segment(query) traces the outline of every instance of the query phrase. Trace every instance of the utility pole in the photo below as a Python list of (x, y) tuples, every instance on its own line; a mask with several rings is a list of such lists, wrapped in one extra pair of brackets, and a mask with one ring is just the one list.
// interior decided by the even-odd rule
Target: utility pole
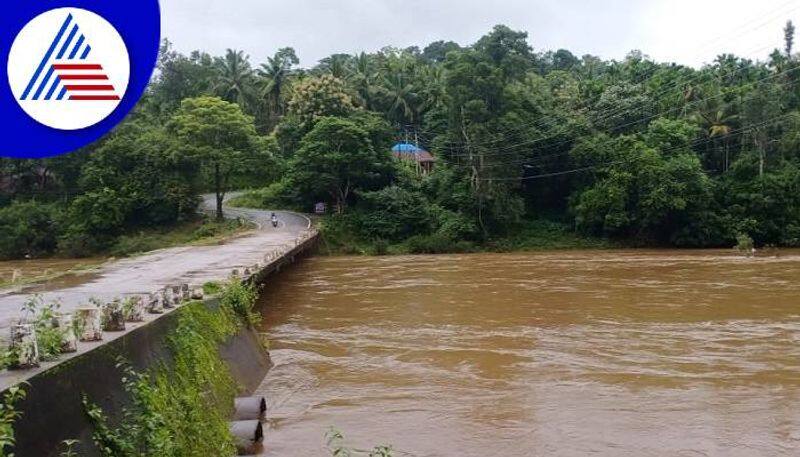
[(478, 222), (484, 237), (487, 234), (483, 218), (484, 195), (483, 194), (481, 173), (483, 166), (483, 154), (479, 152), (480, 160), (480, 165), (476, 165), (473, 147), (467, 128), (465, 111), (463, 105), (461, 108), (461, 126), (471, 171), (471, 186), (473, 191), (476, 195), (478, 200)]
[(420, 161), (421, 158), (419, 154), (419, 148), (420, 150), (419, 144), (418, 133), (416, 129), (416, 127), (414, 127), (414, 137), (415, 141), (414, 144), (417, 149), (418, 149), (416, 157), (416, 167), (418, 175), (422, 176), (422, 167)]

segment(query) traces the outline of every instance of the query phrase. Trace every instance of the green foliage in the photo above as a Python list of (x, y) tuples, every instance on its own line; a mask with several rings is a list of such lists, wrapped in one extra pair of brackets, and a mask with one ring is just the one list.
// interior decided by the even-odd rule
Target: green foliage
[(321, 118), (335, 116), (346, 116), (353, 112), (356, 108), (351, 96), (348, 91), (344, 81), (332, 75), (320, 75), (322, 76), (309, 78), (293, 85), (291, 98), (288, 103), (288, 109), (289, 115), (298, 118), (301, 123), (310, 128)]
[(218, 353), (218, 346), (239, 331), (240, 326), (252, 323), (249, 317), (239, 316), (236, 310), (251, 309), (252, 303), (239, 303), (238, 300), (252, 300), (248, 288), (232, 283), (223, 290), (223, 304), (217, 311), (209, 310), (204, 303), (195, 302), (181, 308), (176, 329), (170, 336), (168, 345), (174, 358), (170, 366), (157, 367), (148, 373), (138, 373), (122, 362), (123, 384), (133, 403), (123, 413), (121, 423), (114, 428), (100, 409), (88, 399), (84, 399), (86, 412), (94, 427), (93, 440), (101, 455), (110, 457), (235, 455), (235, 447), (226, 422), (236, 394), (236, 384)]
[(752, 238), (748, 235), (743, 233), (739, 233), (736, 238), (737, 241), (736, 248), (739, 252), (744, 253), (750, 255), (754, 248), (754, 242)]
[(21, 418), (21, 413), (15, 409), (15, 405), (26, 397), (26, 392), (21, 385), (17, 385), (9, 388), (4, 395), (0, 407), (0, 457), (12, 457), (16, 456), (11, 451), (16, 443), (14, 430), (13, 426), (17, 419)]
[(237, 279), (232, 279), (221, 291), (220, 298), (222, 307), (231, 311), (249, 328), (253, 328), (257, 327), (261, 319), (261, 314), (254, 310), (255, 303), (257, 299), (257, 293), (254, 285), (250, 284), (245, 284)]
[(233, 178), (246, 172), (247, 168), (269, 165), (270, 154), (262, 149), (264, 145), (258, 138), (255, 130), (253, 118), (244, 114), (239, 106), (214, 97), (200, 97), (184, 100), (176, 113), (171, 118), (168, 129), (176, 138), (175, 150), (177, 154), (199, 164), (206, 180), (217, 195), (217, 219), (222, 220), (222, 200)]
[(56, 250), (59, 224), (61, 216), (60, 212), (54, 205), (42, 204), (35, 201), (21, 202), (13, 202), (10, 206), (0, 209), (0, 258), (5, 259), (21, 258), (25, 256), (36, 257), (51, 254)]
[(368, 132), (353, 122), (345, 119), (327, 117), (319, 120), (316, 125), (303, 139), (300, 147), (290, 164), (290, 179), (300, 193), (312, 201), (326, 198), (332, 200), (341, 212), (357, 190), (372, 190), (386, 182), (388, 173), (391, 169), (391, 159), (387, 150), (376, 151), (370, 141)]
[(216, 295), (220, 293), (222, 289), (222, 285), (216, 282), (208, 282), (203, 285), (203, 290), (205, 295)]
[(22, 312), (28, 321), (34, 325), (39, 351), (39, 357), (41, 361), (48, 361), (57, 359), (62, 354), (62, 348), (65, 338), (65, 332), (70, 331), (74, 331), (74, 329), (63, 329), (58, 327), (56, 319), (57, 319), (60, 307), (60, 303), (56, 302), (44, 303), (41, 296), (35, 296), (27, 301), (23, 306)]
[[(330, 252), (402, 252), (410, 247), (428, 251), (466, 240), (483, 248), (574, 243), (576, 235), (591, 244), (600, 236), (627, 245), (699, 247), (731, 246), (739, 232), (749, 233), (757, 244), (800, 245), (800, 203), (797, 190), (800, 159), (800, 80), (793, 25), (787, 25), (781, 49), (759, 62), (725, 54), (701, 69), (656, 62), (637, 50), (617, 62), (589, 55), (578, 57), (567, 49), (536, 52), (526, 33), (499, 24), (470, 46), (440, 40), (425, 47), (330, 55), (313, 68), (300, 69), (293, 48), (280, 48), (260, 66), (241, 51), (231, 49), (219, 57), (198, 51), (182, 56), (165, 41), (154, 82), (134, 113), (107, 138), (71, 156), (39, 160), (0, 159), (4, 187), (0, 191), (0, 257), (13, 258), (61, 253), (79, 255), (110, 250), (120, 236), (151, 227), (175, 226), (195, 212), (198, 194), (213, 189), (220, 199), (230, 189), (255, 188), (237, 201), (241, 205), (309, 211), (320, 200), (347, 214), (325, 225)], [(396, 140), (413, 141), (433, 153), (437, 161), (432, 175), (408, 177), (405, 165), (391, 162), (388, 150)], [(538, 222), (546, 215), (570, 228), (561, 235)], [(525, 228), (538, 225), (545, 232), (539, 235)], [(520, 232), (532, 237), (529, 244), (519, 239)], [(55, 229), (43, 221), (56, 220)]]

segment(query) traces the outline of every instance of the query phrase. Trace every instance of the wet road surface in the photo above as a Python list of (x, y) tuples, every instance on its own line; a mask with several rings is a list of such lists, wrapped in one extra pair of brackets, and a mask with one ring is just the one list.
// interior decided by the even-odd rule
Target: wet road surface
[[(32, 292), (40, 293), (45, 301), (59, 300), (63, 311), (69, 311), (86, 304), (92, 296), (105, 301), (126, 295), (148, 293), (168, 285), (187, 283), (199, 286), (209, 281), (225, 279), (233, 269), (252, 265), (258, 262), (264, 263), (262, 259), (268, 252), (289, 247), (300, 233), (308, 229), (309, 221), (304, 216), (286, 212), (276, 212), (280, 221), (279, 228), (273, 228), (269, 221), (271, 211), (226, 208), (226, 217), (241, 217), (256, 223), (259, 227), (251, 233), (233, 239), (219, 245), (178, 247), (160, 250), (135, 257), (112, 262), (103, 266), (95, 273), (56, 280), (44, 288), (36, 286), (0, 293), (0, 336), (7, 337), (9, 324), (20, 316), (20, 309)], [(209, 210), (214, 207), (212, 197), (205, 196), (203, 202), (203, 208)]]

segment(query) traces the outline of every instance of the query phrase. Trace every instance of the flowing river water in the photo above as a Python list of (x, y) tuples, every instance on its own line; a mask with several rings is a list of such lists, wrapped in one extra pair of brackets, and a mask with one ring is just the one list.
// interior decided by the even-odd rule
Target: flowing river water
[(391, 444), (397, 456), (783, 456), (800, 455), (800, 251), (781, 251), (780, 256), (749, 259), (723, 251), (605, 251), (372, 258), (313, 258), (304, 261), (269, 285), (263, 297), (263, 331), (268, 332), (275, 366), (258, 390), (268, 398), (267, 456), (321, 456), (326, 454), (324, 434), (331, 425), (342, 431), (353, 448), (367, 449), (379, 444)]

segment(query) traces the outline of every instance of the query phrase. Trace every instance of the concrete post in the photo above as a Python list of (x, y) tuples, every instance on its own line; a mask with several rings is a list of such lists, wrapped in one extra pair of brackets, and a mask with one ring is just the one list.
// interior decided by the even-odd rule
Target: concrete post
[(118, 332), (125, 331), (125, 319), (123, 310), (119, 299), (115, 299), (114, 301), (105, 304), (102, 309), (102, 318), (103, 330), (109, 332)]
[(76, 310), (75, 317), (77, 321), (75, 326), (79, 329), (80, 341), (85, 342), (102, 341), (102, 321), (101, 310), (97, 307), (93, 306), (89, 307), (79, 308)]
[(144, 322), (145, 306), (145, 302), (144, 297), (138, 295), (129, 297), (124, 301), (123, 307), (125, 320), (128, 322)]
[(192, 291), (191, 295), (191, 299), (196, 300), (202, 300), (204, 297), (204, 291), (202, 287), (198, 287), (200, 288), (194, 288)]
[(77, 352), (78, 348), (77, 346), (78, 340), (75, 330), (75, 325), (73, 317), (71, 314), (61, 314), (56, 317), (57, 327), (62, 333), (62, 338), (61, 353), (72, 353)]
[(164, 309), (170, 309), (175, 307), (174, 303), (173, 298), (172, 288), (168, 286), (161, 290), (161, 304)]
[(148, 298), (147, 311), (151, 314), (163, 314), (164, 311), (161, 294), (158, 292), (154, 292), (149, 294)]
[(38, 345), (34, 324), (21, 323), (11, 327), (11, 337), (9, 369), (27, 369), (39, 367), (39, 354)]

